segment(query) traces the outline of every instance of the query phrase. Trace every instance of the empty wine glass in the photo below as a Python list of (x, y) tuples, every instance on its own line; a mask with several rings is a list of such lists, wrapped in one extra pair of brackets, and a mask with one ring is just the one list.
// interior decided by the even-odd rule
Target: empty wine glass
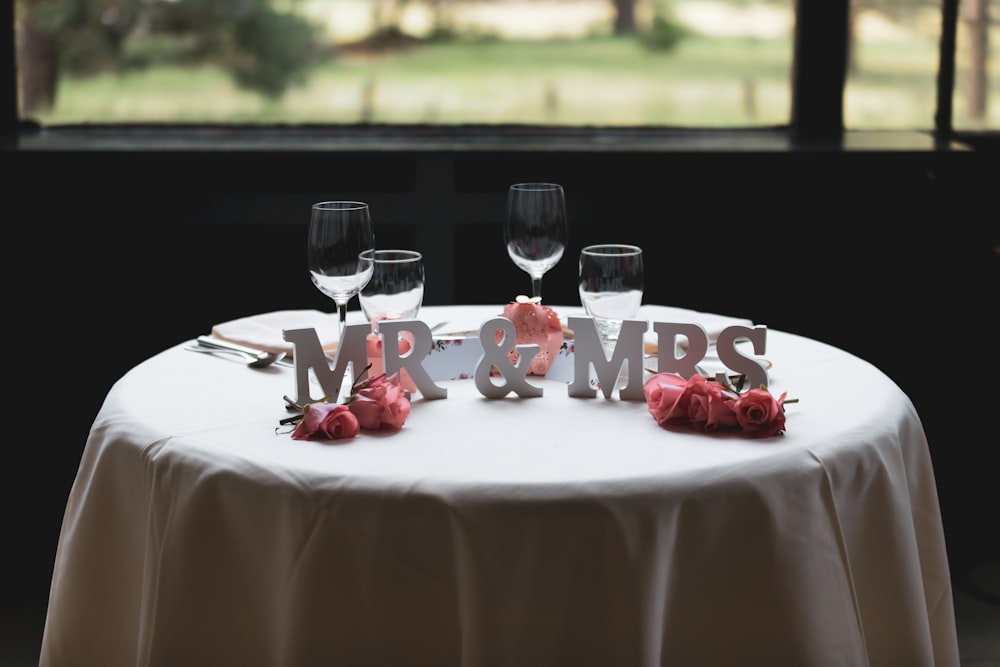
[[(636, 318), (641, 305), (644, 286), (643, 254), (639, 246), (625, 244), (601, 244), (587, 246), (582, 249), (579, 262), (579, 288), (580, 300), (587, 314), (593, 318), (600, 340), (606, 354), (610, 354), (616, 345), (623, 320)], [(629, 371), (622, 368), (615, 383), (620, 389), (629, 383)], [(590, 380), (593, 386), (598, 379), (593, 374)]]
[(360, 305), (367, 320), (372, 323), (388, 319), (415, 319), (421, 306), (424, 290), (424, 269), (421, 253), (413, 250), (389, 249), (367, 251), (363, 254), (373, 257), (374, 269), (370, 280), (362, 289), (359, 295)]
[[(378, 375), (385, 371), (383, 356), (383, 334), (379, 323), (388, 320), (412, 320), (416, 318), (422, 303), (424, 288), (424, 270), (421, 253), (413, 250), (390, 249), (365, 251), (362, 255), (373, 260), (374, 268), (371, 278), (358, 295), (363, 313), (372, 326), (372, 332), (368, 337), (368, 351), (371, 375)], [(411, 349), (417, 342), (412, 332), (403, 330), (399, 335), (401, 352)], [(405, 368), (400, 370), (400, 383), (407, 391), (414, 392), (419, 391)]]
[(308, 233), (307, 252), (309, 273), (316, 287), (335, 302), (339, 316), (341, 338), (346, 326), (346, 314), (348, 302), (369, 282), (373, 272), (374, 263), (371, 255), (365, 256), (365, 251), (373, 251), (375, 246), (374, 232), (368, 203), (353, 201), (325, 201), (313, 204)]
[(505, 244), (510, 257), (516, 265), (531, 276), (532, 286), (532, 296), (541, 299), (541, 285), (543, 275), (560, 261), (567, 243), (568, 229), (564, 192), (560, 185), (552, 183), (518, 183), (509, 187), (503, 230)]
[(644, 280), (643, 253), (641, 247), (625, 244), (601, 244), (588, 246), (582, 249), (579, 262), (579, 291), (581, 303), (588, 315), (593, 318), (603, 345), (608, 349), (617, 339), (623, 320), (634, 318), (638, 313), (643, 298)]

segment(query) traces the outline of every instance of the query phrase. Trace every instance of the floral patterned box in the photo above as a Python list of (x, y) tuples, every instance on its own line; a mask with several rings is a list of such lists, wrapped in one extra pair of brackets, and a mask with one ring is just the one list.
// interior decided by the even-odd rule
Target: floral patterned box
[[(477, 365), (484, 353), (478, 336), (460, 337), (435, 339), (431, 352), (423, 361), (423, 366), (434, 381), (441, 381), (461, 379), (472, 379)], [(566, 340), (563, 344), (544, 379), (570, 383), (573, 379), (574, 374), (573, 361), (573, 340)]]

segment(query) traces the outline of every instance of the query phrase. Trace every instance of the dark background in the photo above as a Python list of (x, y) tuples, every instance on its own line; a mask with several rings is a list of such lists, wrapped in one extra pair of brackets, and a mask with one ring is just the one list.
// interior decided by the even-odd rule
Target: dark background
[(92, 422), (112, 384), (134, 365), (169, 346), (209, 332), (214, 323), (270, 310), (308, 308), (332, 311), (333, 304), (312, 286), (305, 268), (305, 234), (310, 204), (323, 199), (363, 199), (371, 204), (379, 247), (414, 248), (426, 254), (426, 304), (504, 303), (529, 290), (530, 280), (507, 258), (500, 227), (507, 187), (515, 181), (544, 180), (564, 184), (570, 223), (570, 245), (562, 260), (544, 279), (546, 303), (577, 305), (576, 262), (581, 246), (598, 242), (632, 242), (646, 249), (645, 301), (750, 318), (769, 327), (822, 340), (868, 360), (894, 379), (913, 401), (925, 425), (935, 470), (953, 576), (959, 580), (974, 563), (1000, 558), (995, 520), (1000, 501), (994, 461), (1000, 442), (997, 401), (1000, 214), (998, 154), (984, 150), (645, 150), (537, 150), (523, 147), (509, 150), (134, 150), (44, 149), (3, 151), (8, 351), (14, 363), (7, 399), (5, 564), (4, 631), (40, 636), (62, 514)]

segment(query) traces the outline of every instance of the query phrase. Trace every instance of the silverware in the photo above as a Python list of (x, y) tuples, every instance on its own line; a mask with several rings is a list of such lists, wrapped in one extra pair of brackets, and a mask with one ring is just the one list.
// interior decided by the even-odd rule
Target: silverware
[(255, 358), (238, 351), (214, 347), (209, 347), (193, 344), (189, 344), (183, 348), (189, 351), (210, 354), (232, 355), (238, 357), (244, 361), (248, 367), (258, 369), (264, 368), (273, 365), (292, 366), (291, 362), (280, 357), (283, 355), (269, 355), (263, 358)]
[(184, 348), (190, 351), (209, 353), (225, 353), (238, 355), (244, 359), (250, 368), (263, 368), (278, 363), (282, 365), (291, 365), (291, 362), (284, 359), (286, 353), (271, 353), (234, 343), (213, 338), (209, 336), (200, 336), (197, 340), (197, 344), (190, 344)]

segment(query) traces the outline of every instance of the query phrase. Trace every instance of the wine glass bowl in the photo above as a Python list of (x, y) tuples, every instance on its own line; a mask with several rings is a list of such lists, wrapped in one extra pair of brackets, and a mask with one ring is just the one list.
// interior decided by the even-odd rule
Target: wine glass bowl
[(541, 284), (543, 275), (559, 262), (564, 252), (568, 238), (568, 226), (564, 190), (558, 183), (517, 183), (509, 187), (503, 230), (505, 245), (512, 262), (530, 275), (532, 282), (532, 296), (541, 299)]
[(421, 253), (413, 250), (389, 249), (364, 251), (363, 255), (372, 258), (374, 269), (371, 278), (359, 293), (360, 304), (367, 321), (372, 322), (389, 319), (415, 319), (422, 304), (424, 289), (424, 269)]
[(313, 204), (308, 232), (307, 249), (307, 263), (312, 281), (319, 291), (331, 298), (335, 302), (339, 315), (341, 336), (346, 325), (346, 311), (348, 303), (370, 280), (374, 269), (373, 257), (364, 255), (365, 251), (373, 251), (375, 247), (374, 232), (368, 203), (353, 201), (325, 201)]
[(638, 313), (643, 298), (644, 280), (643, 253), (640, 247), (628, 244), (600, 244), (583, 247), (579, 262), (579, 292), (581, 303), (588, 315), (593, 318), (602, 342), (606, 347), (617, 339), (623, 320), (634, 318)]

